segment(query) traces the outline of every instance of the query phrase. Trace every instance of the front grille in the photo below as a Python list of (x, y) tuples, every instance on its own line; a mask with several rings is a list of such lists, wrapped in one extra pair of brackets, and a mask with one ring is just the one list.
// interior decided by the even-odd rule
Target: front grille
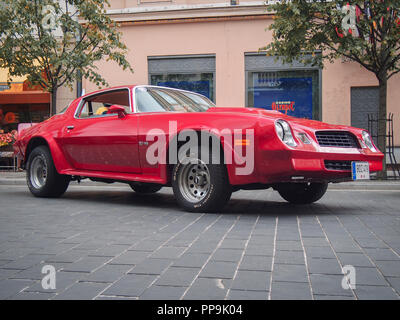
[(351, 171), (351, 161), (338, 161), (326, 160), (324, 161), (325, 165), (325, 168), (329, 170), (338, 170)]
[(334, 147), (355, 148), (359, 148), (359, 144), (356, 138), (352, 133), (344, 131), (316, 131), (316, 137), (318, 142), (320, 146), (329, 147)]

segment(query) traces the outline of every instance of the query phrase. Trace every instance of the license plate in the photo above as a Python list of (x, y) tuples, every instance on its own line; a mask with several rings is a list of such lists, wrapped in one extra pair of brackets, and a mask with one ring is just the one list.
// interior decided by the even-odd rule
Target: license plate
[(352, 164), (352, 179), (355, 180), (369, 180), (370, 178), (369, 167), (369, 163), (367, 162), (357, 162), (353, 161)]

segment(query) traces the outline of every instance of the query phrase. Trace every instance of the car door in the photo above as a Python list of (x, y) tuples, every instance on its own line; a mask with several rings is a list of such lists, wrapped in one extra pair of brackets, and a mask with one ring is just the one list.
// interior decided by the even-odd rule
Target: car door
[[(132, 173), (140, 173), (141, 169), (138, 155), (137, 116), (133, 113), (128, 113), (121, 117), (117, 114), (108, 114), (107, 109), (115, 101), (120, 102), (126, 98), (118, 98), (114, 91), (113, 95), (106, 95), (107, 93), (93, 97), (89, 97), (82, 100), (78, 107), (74, 117), (64, 126), (60, 140), (63, 151), (73, 167), (78, 170), (102, 171), (109, 172)], [(122, 94), (129, 94), (129, 102), (122, 104), (128, 107), (125, 109), (130, 112), (130, 90)]]

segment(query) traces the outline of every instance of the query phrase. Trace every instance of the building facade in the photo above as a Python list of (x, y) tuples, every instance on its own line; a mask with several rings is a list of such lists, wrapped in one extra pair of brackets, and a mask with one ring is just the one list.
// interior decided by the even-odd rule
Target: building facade
[[(150, 84), (176, 87), (196, 91), (210, 97), (218, 106), (235, 107), (259, 107), (279, 110), (290, 115), (320, 120), (330, 123), (368, 128), (367, 113), (377, 112), (378, 90), (375, 76), (355, 63), (339, 60), (320, 69), (297, 63), (286, 65), (274, 58), (258, 52), (258, 50), (272, 40), (272, 32), (267, 29), (274, 17), (266, 11), (265, 1), (183, 0), (112, 0), (108, 14), (119, 23), (123, 38), (129, 49), (128, 59), (136, 72), (132, 73), (123, 71), (112, 63), (105, 62), (98, 65), (102, 74), (110, 85), (137, 84)], [(395, 143), (400, 144), (400, 128), (398, 106), (400, 99), (400, 74), (390, 79), (388, 86), (388, 112), (394, 113), (395, 133)], [(84, 80), (83, 87), (87, 93), (96, 89), (96, 85)]]

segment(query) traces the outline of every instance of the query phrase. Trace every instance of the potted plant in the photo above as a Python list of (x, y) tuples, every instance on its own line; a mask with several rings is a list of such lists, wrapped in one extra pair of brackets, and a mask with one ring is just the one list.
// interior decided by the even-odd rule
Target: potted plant
[(17, 138), (18, 134), (19, 133), (15, 130), (12, 131), (8, 133), (6, 133), (0, 134), (0, 151), (13, 151), (13, 145)]

